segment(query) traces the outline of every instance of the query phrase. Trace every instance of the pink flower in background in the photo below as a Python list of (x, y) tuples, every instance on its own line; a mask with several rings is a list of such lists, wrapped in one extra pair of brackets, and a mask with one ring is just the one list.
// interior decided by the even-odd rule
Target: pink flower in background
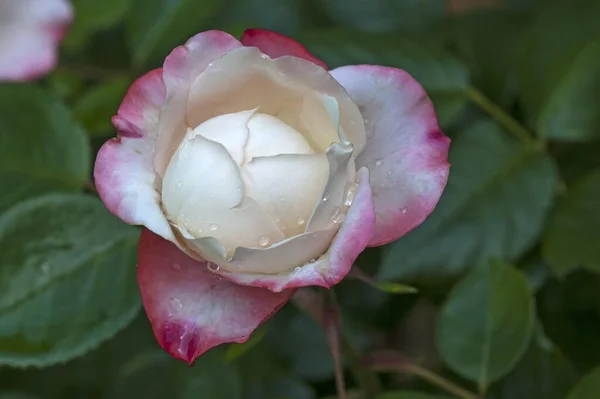
[(171, 354), (190, 363), (208, 349), (225, 342), (244, 342), (252, 332), (286, 302), (296, 288), (307, 286), (331, 287), (346, 277), (359, 253), (369, 246), (377, 246), (396, 240), (423, 222), (437, 204), (448, 177), (448, 138), (440, 131), (432, 105), (422, 87), (403, 70), (373, 65), (344, 66), (327, 72), (326, 65), (292, 39), (265, 30), (247, 30), (240, 41), (221, 31), (202, 32), (168, 55), (162, 68), (146, 73), (131, 86), (113, 121), (120, 137), (108, 141), (99, 152), (94, 171), (98, 191), (108, 209), (127, 223), (145, 226), (139, 245), (138, 278), (144, 306), (159, 344)]
[(55, 67), (57, 60), (57, 45), (64, 35), (72, 17), (72, 9), (70, 3), (66, 0), (0, 0), (0, 80), (24, 81), (34, 79), (47, 73)]

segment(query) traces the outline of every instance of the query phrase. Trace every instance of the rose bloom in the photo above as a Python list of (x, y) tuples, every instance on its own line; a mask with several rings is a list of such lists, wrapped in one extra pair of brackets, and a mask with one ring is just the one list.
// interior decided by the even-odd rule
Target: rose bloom
[(47, 73), (55, 67), (57, 60), (57, 45), (64, 35), (72, 18), (72, 8), (68, 0), (0, 0), (0, 80), (23, 81), (37, 78)]
[(94, 171), (98, 192), (109, 210), (127, 223), (145, 226), (139, 243), (138, 280), (144, 306), (160, 345), (175, 357), (191, 363), (204, 352), (221, 343), (246, 341), (251, 333), (287, 301), (296, 288), (310, 286), (332, 287), (348, 274), (357, 256), (368, 246), (378, 246), (395, 240), (420, 224), (433, 210), (445, 186), (449, 168), (447, 157), (449, 139), (440, 132), (432, 104), (421, 86), (403, 70), (373, 65), (347, 66), (328, 71), (326, 65), (293, 39), (268, 31), (254, 29), (244, 32), (241, 42), (223, 31), (209, 31), (198, 34), (169, 54), (162, 67), (145, 74), (132, 85), (113, 120), (120, 137), (105, 142), (98, 155)]

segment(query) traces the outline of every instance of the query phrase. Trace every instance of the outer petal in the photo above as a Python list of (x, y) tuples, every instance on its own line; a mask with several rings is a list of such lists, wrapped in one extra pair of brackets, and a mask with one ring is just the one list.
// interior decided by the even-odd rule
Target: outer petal
[(239, 284), (267, 288), (272, 291), (279, 292), (288, 289), (314, 285), (328, 288), (340, 282), (348, 273), (357, 257), (365, 248), (371, 239), (375, 230), (375, 215), (371, 190), (369, 183), (369, 170), (363, 167), (358, 173), (359, 183), (354, 200), (347, 213), (344, 223), (333, 240), (327, 252), (314, 262), (298, 267), (290, 274), (266, 275), (230, 273), (221, 270), (216, 272), (226, 278)]
[(332, 76), (343, 85), (360, 108), (367, 127), (367, 145), (356, 161), (357, 168), (367, 166), (370, 170), (376, 216), (376, 231), (368, 246), (381, 245), (399, 238), (420, 224), (432, 211), (437, 203), (446, 184), (449, 168), (447, 157), (450, 140), (439, 129), (433, 106), (422, 87), (407, 73), (399, 69), (368, 65), (342, 67), (331, 71)]
[(192, 364), (198, 356), (217, 345), (232, 342), (244, 343), (254, 330), (282, 306), (284, 305), (293, 292), (291, 289), (277, 294), (261, 288), (239, 286), (226, 280), (221, 279), (209, 272), (205, 262), (199, 262), (187, 256), (171, 243), (162, 239), (148, 230), (144, 230), (140, 240), (138, 258), (138, 280), (144, 307), (149, 318), (156, 338), (161, 346), (173, 356)]
[(144, 225), (159, 235), (170, 240), (174, 240), (171, 229), (160, 208), (160, 199), (155, 187), (155, 174), (153, 168), (153, 156), (157, 133), (158, 116), (165, 97), (165, 90), (162, 78), (162, 69), (156, 69), (139, 78), (130, 88), (119, 109), (117, 115), (113, 117), (113, 122), (120, 136), (106, 142), (100, 150), (95, 163), (94, 176), (97, 189), (101, 198), (108, 209), (114, 214), (129, 224)]
[(260, 29), (248, 29), (243, 34), (241, 41), (244, 46), (250, 46), (259, 48), (263, 53), (268, 55), (272, 58), (278, 58), (287, 55), (305, 59), (328, 70), (327, 65), (313, 55), (300, 43), (286, 36), (268, 30)]
[(68, 0), (1, 0), (0, 5), (0, 80), (11, 80), (20, 81), (33, 79), (43, 75), (55, 67), (57, 59), (57, 44), (62, 38), (72, 18), (72, 8)]
[(193, 128), (197, 126), (189, 126), (186, 119), (186, 114), (188, 95), (194, 81), (210, 63), (234, 49), (242, 46), (240, 42), (226, 32), (214, 30), (200, 33), (188, 40), (185, 44), (174, 49), (166, 59), (164, 63), (164, 78), (167, 94), (167, 98), (164, 109), (161, 115), (160, 128), (161, 135), (157, 144), (157, 149), (155, 161), (156, 170), (162, 176), (167, 166), (171, 156), (176, 150), (188, 127)]

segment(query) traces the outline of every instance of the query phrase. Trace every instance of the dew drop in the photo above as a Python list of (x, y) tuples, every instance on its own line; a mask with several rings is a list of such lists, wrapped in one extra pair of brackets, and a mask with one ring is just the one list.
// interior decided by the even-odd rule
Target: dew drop
[(328, 199), (327, 195), (326, 197), (325, 195), (322, 199), (323, 202), (326, 202)]
[(219, 271), (220, 267), (216, 264), (212, 262), (208, 261), (210, 262), (207, 262), (207, 268), (209, 271), (214, 273), (215, 272)]
[(215, 231), (219, 229), (219, 225), (215, 223), (211, 223), (209, 226), (209, 228), (211, 231)]
[(238, 186), (237, 189), (238, 192), (241, 192), (242, 190), (242, 188)]
[(383, 160), (380, 159), (376, 160), (376, 161), (375, 165), (379, 167), (380, 166), (382, 165), (382, 161)]
[(204, 231), (203, 230), (202, 228), (198, 228), (196, 231), (196, 236), (198, 236), (198, 237), (202, 235)]
[(45, 274), (49, 274), (52, 270), (51, 264), (47, 262), (45, 262), (40, 265), (41, 272)]
[(183, 181), (178, 181), (177, 183), (177, 187), (180, 188), (182, 188), (184, 185)]
[(299, 273), (301, 269), (301, 267), (297, 267), (294, 269), (294, 273)]
[(298, 218), (297, 220), (297, 224), (299, 225), (303, 225), (305, 223), (305, 219), (301, 218)]
[(402, 207), (401, 212), (403, 215), (407, 213), (407, 208), (403, 208)]
[(226, 259), (225, 260), (228, 262), (232, 262), (233, 258), (232, 256), (228, 256), (224, 258)]
[(309, 263), (313, 263), (316, 262), (316, 258), (315, 260), (314, 258), (310, 260)]
[(387, 173), (388, 177), (391, 177), (393, 175), (393, 171), (391, 168)]
[(258, 242), (261, 247), (266, 247), (269, 243), (269, 237), (265, 235), (264, 235), (259, 238), (259, 242)]
[(181, 266), (177, 263), (173, 263), (172, 266), (173, 269), (177, 271), (180, 271), (181, 270)]
[(339, 223), (343, 222), (343, 221), (345, 217), (342, 211), (339, 207), (335, 207), (333, 211), (332, 220), (335, 224), (339, 224)]
[(357, 186), (356, 184), (352, 184), (348, 189), (346, 193), (346, 196), (344, 201), (344, 205), (346, 206), (350, 206), (352, 203), (354, 199)]

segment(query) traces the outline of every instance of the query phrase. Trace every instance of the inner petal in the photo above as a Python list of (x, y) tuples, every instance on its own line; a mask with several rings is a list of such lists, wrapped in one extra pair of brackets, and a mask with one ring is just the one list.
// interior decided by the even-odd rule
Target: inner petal
[(258, 113), (251, 118), (248, 123), (248, 129), (250, 133), (247, 141), (245, 155), (245, 163), (250, 162), (253, 158), (286, 154), (313, 154), (314, 152), (312, 148), (304, 136), (281, 120), (268, 114)]
[(276, 156), (255, 158), (242, 169), (242, 176), (246, 195), (254, 199), (277, 224), (287, 238), (303, 233), (316, 205), (320, 200), (323, 193), (329, 177), (329, 164), (326, 154), (285, 154)]
[(244, 47), (232, 51), (212, 63), (195, 81), (192, 86), (188, 103), (187, 118), (189, 126), (195, 126), (217, 115), (258, 108), (259, 112), (275, 116), (302, 134), (315, 151), (322, 152), (332, 143), (340, 141), (337, 128), (330, 114), (331, 110), (337, 108), (330, 105), (336, 99), (330, 96), (323, 95), (300, 80), (285, 74), (278, 68), (276, 63), (255, 48)]
[(162, 195), (163, 206), (168, 217), (186, 239), (205, 237), (213, 237), (219, 240), (229, 253), (239, 246), (257, 247), (261, 236), (267, 235), (277, 241), (285, 238), (277, 226), (255, 201), (243, 196), (243, 185), (238, 166), (223, 145), (208, 139), (190, 130), (169, 163), (163, 180)]

